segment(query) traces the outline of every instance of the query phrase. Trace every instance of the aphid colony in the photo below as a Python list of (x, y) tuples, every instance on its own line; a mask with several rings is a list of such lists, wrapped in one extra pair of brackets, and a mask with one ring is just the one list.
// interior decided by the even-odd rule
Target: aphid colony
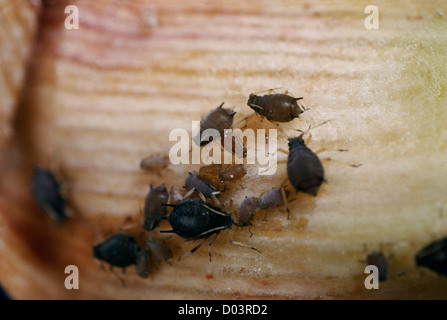
[[(289, 219), (288, 198), (291, 192), (286, 189), (286, 181), (280, 186), (265, 191), (260, 195), (249, 195), (239, 204), (238, 216), (234, 216), (232, 199), (230, 212), (219, 201), (220, 196), (245, 177), (247, 170), (244, 164), (213, 164), (200, 167), (199, 172), (189, 172), (184, 181), (184, 195), (171, 188), (170, 193), (165, 185), (151, 186), (145, 199), (143, 212), (144, 220), (140, 226), (144, 232), (154, 233), (157, 228), (161, 229), (156, 233), (172, 233), (186, 240), (202, 240), (194, 248), (180, 256), (178, 260), (196, 251), (206, 241), (211, 238), (208, 247), (210, 261), (211, 259), (210, 248), (221, 232), (234, 226), (240, 228), (251, 226), (254, 218), (258, 211), (281, 207), (285, 209)], [(136, 237), (120, 232), (93, 246), (93, 257), (106, 262), (112, 266), (123, 268), (134, 265), (139, 276), (146, 278), (151, 274), (154, 261), (167, 261), (173, 256), (166, 242), (155, 236), (149, 235), (144, 242), (137, 241)], [(306, 144), (303, 137), (306, 132), (296, 129), (302, 133), (295, 137), (289, 138), (288, 144), (287, 173), (288, 183), (295, 191), (317, 196), (321, 185), (325, 181), (324, 168), (319, 158)], [(269, 94), (261, 96), (250, 93), (247, 104), (255, 113), (245, 118), (246, 123), (248, 118), (258, 115), (277, 124), (292, 121), (307, 109), (297, 103), (303, 98), (295, 98), (287, 94)], [(65, 202), (60, 185), (55, 177), (50, 171), (37, 167), (31, 179), (31, 191), (36, 201), (56, 222), (61, 223), (67, 219)], [(200, 136), (192, 138), (197, 145), (204, 146), (212, 141), (201, 135), (206, 129), (215, 129), (223, 136), (226, 129), (232, 128), (235, 114), (234, 110), (223, 108), (223, 103), (203, 117), (200, 126)], [(141, 159), (140, 169), (159, 174), (170, 165), (169, 157), (156, 155)], [(417, 260), (420, 265), (432, 264), (438, 272), (445, 269), (446, 259), (439, 263), (441, 255), (430, 248), (418, 254)], [(379, 265), (383, 276), (380, 280), (385, 280), (387, 276), (387, 267), (386, 258), (380, 253), (375, 252), (367, 257), (368, 263)], [(230, 240), (233, 244), (260, 252), (257, 248)], [(164, 219), (172, 228), (167, 230), (162, 223)], [(445, 253), (445, 241), (435, 247), (441, 247)]]
[[(186, 240), (196, 240), (203, 239), (196, 247), (180, 256), (179, 259), (197, 250), (204, 242), (212, 237), (208, 247), (211, 261), (211, 246), (221, 232), (234, 226), (241, 228), (250, 225), (257, 211), (284, 206), (289, 217), (290, 213), (287, 204), (288, 191), (282, 186), (274, 188), (257, 198), (253, 196), (248, 197), (240, 204), (238, 218), (234, 217), (232, 212), (226, 212), (218, 199), (223, 191), (231, 189), (230, 185), (243, 179), (247, 172), (244, 164), (222, 165), (218, 163), (200, 167), (199, 172), (189, 172), (184, 181), (185, 191), (183, 197), (175, 190), (168, 191), (165, 185), (151, 186), (145, 199), (143, 212), (144, 220), (141, 226), (145, 232), (153, 232), (164, 219), (169, 223), (172, 229), (168, 230), (160, 230), (160, 233), (173, 233)], [(154, 257), (160, 260), (168, 260), (173, 256), (165, 241), (149, 236), (143, 245), (139, 245), (136, 238), (121, 232), (113, 235), (102, 242), (93, 246), (93, 256), (116, 267), (125, 268), (132, 265), (136, 266), (137, 274), (144, 278), (149, 276)], [(296, 192), (302, 192), (316, 196), (320, 186), (324, 180), (324, 171), (321, 162), (314, 152), (305, 145), (302, 135), (289, 139), (289, 152), (287, 164), (287, 176)], [(296, 102), (303, 98), (295, 98), (287, 94), (269, 94), (261, 96), (250, 94), (247, 104), (256, 113), (244, 119), (246, 120), (256, 114), (273, 122), (289, 122), (298, 117), (305, 109)], [(60, 186), (52, 173), (42, 168), (36, 168), (31, 182), (32, 192), (38, 204), (59, 223), (66, 219), (65, 202), (60, 190)], [(200, 135), (192, 139), (197, 145), (203, 146), (211, 142), (211, 138), (201, 135), (208, 129), (215, 129), (222, 136), (226, 134), (225, 129), (232, 128), (236, 112), (230, 109), (223, 108), (223, 101), (218, 107), (210, 111), (200, 122)], [(140, 169), (158, 173), (170, 165), (168, 157), (156, 155), (141, 159)], [(258, 249), (245, 244), (229, 240), (233, 244), (259, 251)], [(237, 137), (233, 137), (233, 148), (227, 151), (234, 153)]]

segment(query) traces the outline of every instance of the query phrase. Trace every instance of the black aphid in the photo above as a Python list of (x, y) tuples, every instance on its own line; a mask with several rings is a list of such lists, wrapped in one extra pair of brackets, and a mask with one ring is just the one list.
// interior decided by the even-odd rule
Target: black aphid
[(302, 97), (297, 98), (290, 96), (286, 94), (271, 94), (260, 96), (255, 95), (257, 94), (250, 94), (247, 104), (250, 108), (252, 108), (255, 112), (271, 121), (282, 122), (289, 122), (298, 117), (303, 111), (299, 105), (298, 105), (297, 101), (303, 99)]
[[(201, 120), (200, 125), (200, 137), (202, 137), (203, 132), (207, 129), (214, 129), (219, 132), (221, 137), (224, 137), (224, 129), (229, 129), (233, 126), (234, 115), (237, 113), (233, 111), (234, 110), (223, 108), (224, 101), (220, 106), (216, 108), (211, 111)], [(200, 146), (203, 146), (207, 144), (212, 141), (212, 139), (200, 141)], [(198, 136), (193, 140), (199, 145)]]
[(367, 265), (375, 265), (378, 269), (379, 277), (379, 281), (383, 281), (387, 280), (388, 276), (388, 262), (386, 257), (382, 252), (376, 251), (372, 251), (367, 257)]
[(415, 258), (418, 266), (426, 267), (435, 272), (441, 275), (447, 276), (447, 237), (442, 239), (435, 241), (422, 249), (417, 253)]
[(137, 256), (140, 250), (138, 246), (134, 237), (123, 233), (119, 233), (112, 236), (103, 242), (97, 245), (93, 246), (93, 253), (95, 258), (108, 262), (112, 266), (124, 268), (136, 263)]
[[(221, 231), (230, 228), (235, 222), (232, 217), (221, 209), (208, 203), (203, 200), (193, 199), (186, 199), (175, 205), (169, 205), (174, 207), (173, 211), (168, 215), (167, 219), (173, 229), (166, 231), (160, 231), (167, 233), (174, 233), (187, 240), (205, 239), (198, 244), (198, 245), (188, 252), (182, 255), (179, 259), (189, 254), (194, 252), (210, 237), (215, 234), (216, 236), (210, 242), (208, 246), (210, 262), (211, 260), (211, 253), (210, 249), (213, 243), (217, 238)], [(232, 244), (250, 248), (259, 252), (256, 248), (245, 245), (241, 243), (230, 240)]]
[(310, 149), (306, 146), (301, 136), (289, 139), (289, 153), (287, 163), (287, 172), (289, 180), (297, 192), (303, 192), (311, 195), (316, 196), (321, 185), (324, 180), (324, 168), (318, 156)]
[(186, 199), (178, 203), (167, 217), (167, 219), (173, 229), (168, 231), (160, 231), (166, 233), (175, 233), (183, 238), (187, 240), (195, 240), (203, 238), (207, 238), (214, 234), (218, 233), (223, 230), (231, 227), (235, 223), (231, 215), (221, 210), (220, 208), (198, 199)]
[(147, 196), (146, 195), (144, 210), (145, 221), (143, 225), (143, 228), (149, 231), (154, 229), (159, 223), (161, 218), (167, 215), (167, 208), (161, 205), (168, 202), (169, 194), (164, 184), (162, 184), (154, 188), (150, 185), (150, 190)]
[(31, 180), (31, 191), (36, 201), (48, 214), (52, 219), (59, 223), (61, 223), (66, 220), (67, 216), (65, 201), (62, 195), (60, 184), (53, 173), (46, 169), (37, 166), (34, 170)]

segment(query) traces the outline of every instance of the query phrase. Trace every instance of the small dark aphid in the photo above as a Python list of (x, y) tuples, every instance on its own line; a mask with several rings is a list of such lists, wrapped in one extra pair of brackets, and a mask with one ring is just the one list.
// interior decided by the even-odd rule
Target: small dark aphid
[(251, 197), (246, 197), (242, 203), (241, 204), (239, 209), (238, 224), (239, 227), (242, 227), (251, 225), (251, 221), (255, 215), (257, 210), (257, 204), (258, 200), (254, 197), (250, 196)]
[(219, 176), (221, 171), (222, 165), (220, 164), (211, 164), (209, 165), (205, 165), (200, 167), (199, 170), (199, 176), (208, 181), (217, 189), (221, 191), (225, 190), (225, 184), (221, 181)]
[(97, 245), (93, 246), (94, 257), (101, 260), (108, 262), (112, 266), (124, 268), (136, 263), (137, 256), (140, 250), (138, 246), (134, 237), (123, 233), (119, 233), (112, 236), (102, 243)]
[(287, 162), (287, 172), (289, 180), (297, 192), (303, 192), (315, 196), (317, 195), (320, 186), (324, 180), (324, 169), (320, 160), (314, 152), (306, 146), (301, 136), (289, 139), (289, 154)]
[(138, 275), (143, 278), (148, 278), (152, 271), (152, 254), (150, 250), (145, 249), (141, 250), (140, 250), (137, 256), (136, 261), (136, 270)]
[(225, 182), (233, 182), (241, 179), (245, 176), (246, 172), (244, 164), (231, 164), (227, 165), (223, 164), (211, 164), (204, 166), (200, 167), (199, 172), (199, 176), (207, 180), (214, 186), (219, 190), (225, 190)]
[(276, 187), (278, 188), (274, 188), (270, 191), (264, 196), (257, 201), (257, 206), (260, 210), (261, 209), (273, 208), (281, 206), (285, 206), (288, 214), (288, 219), (290, 214), (289, 210), (287, 206), (287, 195), (285, 189), (282, 187)]
[(436, 272), (441, 275), (447, 276), (447, 237), (442, 239), (441, 239), (434, 242), (425, 247), (417, 253), (415, 258), (417, 265), (429, 268), (431, 270)]
[(165, 261), (173, 257), (171, 251), (164, 241), (148, 238), (145, 243), (144, 249), (140, 250), (137, 257), (136, 262), (136, 267), (137, 273), (140, 277), (144, 278), (148, 278), (152, 271), (155, 265), (156, 261), (153, 261), (153, 255), (160, 260)]
[[(241, 138), (236, 134), (234, 132), (225, 130), (225, 131), (221, 137), (221, 144), (224, 149), (226, 151), (235, 155), (239, 158), (245, 158), (247, 155), (247, 150)], [(231, 141), (229, 142), (226, 141)]]
[(141, 160), (140, 164), (140, 168), (144, 170), (151, 171), (159, 171), (167, 167), (170, 163), (169, 158), (165, 156), (150, 156)]
[(298, 105), (297, 101), (303, 99), (303, 97), (295, 98), (286, 94), (270, 94), (262, 96), (258, 96), (254, 94), (250, 94), (247, 104), (250, 108), (252, 108), (255, 112), (271, 121), (282, 122), (289, 122), (298, 117), (303, 111), (299, 105)]
[(168, 246), (163, 240), (151, 239), (150, 238), (146, 240), (146, 248), (150, 250), (154, 255), (157, 259), (165, 261), (168, 260), (173, 257), (172, 256), (172, 252)]
[(233, 164), (227, 166), (223, 165), (220, 172), (219, 173), (219, 177), (221, 182), (232, 181), (236, 181), (241, 179), (245, 176), (246, 172), (245, 167), (243, 164)]
[[(219, 132), (221, 137), (223, 137), (225, 129), (229, 129), (233, 126), (234, 115), (237, 113), (230, 109), (221, 108), (225, 102), (221, 102), (223, 103), (218, 107), (209, 112), (201, 121), (200, 126), (200, 137), (206, 129), (215, 129)], [(204, 146), (213, 140), (211, 139), (207, 141), (200, 141), (200, 146)], [(198, 145), (198, 139), (196, 138), (194, 140)]]
[(154, 229), (159, 223), (162, 217), (166, 216), (167, 208), (161, 205), (168, 202), (169, 194), (164, 184), (162, 184), (154, 188), (152, 186), (145, 200), (145, 204), (144, 211), (145, 221), (143, 225), (143, 228), (149, 231)]
[(367, 258), (367, 265), (374, 265), (378, 268), (379, 276), (379, 281), (383, 281), (387, 280), (388, 274), (387, 276), (388, 268), (388, 264), (387, 259), (383, 253), (378, 251), (374, 251), (368, 255)]
[(66, 220), (67, 216), (65, 202), (61, 192), (61, 188), (59, 183), (53, 173), (46, 169), (37, 166), (34, 170), (31, 181), (31, 191), (37, 203), (47, 212), (50, 217), (58, 223), (61, 223)]
[(219, 195), (219, 191), (206, 179), (200, 176), (197, 172), (192, 172), (194, 173), (189, 172), (189, 173), (185, 180), (185, 187), (187, 191), (195, 190), (200, 193), (202, 193), (205, 197), (209, 198), (216, 197)]

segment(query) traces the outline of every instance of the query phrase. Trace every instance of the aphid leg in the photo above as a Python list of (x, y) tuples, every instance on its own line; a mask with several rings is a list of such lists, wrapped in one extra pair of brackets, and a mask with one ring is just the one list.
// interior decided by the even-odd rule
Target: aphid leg
[(249, 226), (248, 230), (250, 234), (250, 239), (253, 235), (253, 232), (251, 230), (251, 226)]
[(234, 208), (234, 202), (232, 198), (230, 200), (230, 210), (229, 210), (231, 214), (231, 215), (235, 215)]
[(277, 90), (283, 88), (281, 87), (276, 87), (278, 88), (273, 88), (265, 90), (259, 92), (251, 93), (251, 95), (256, 95), (261, 93), (268, 92), (268, 94), (272, 94), (274, 90)]
[[(280, 124), (278, 123), (274, 123), (275, 126), (278, 127), (277, 129), (280, 133), (281, 134), (286, 138), (287, 138), (288, 140), (289, 136), (281, 127), (280, 129)], [(266, 134), (266, 142), (268, 142), (268, 137)]]
[(267, 217), (267, 209), (264, 209), (264, 218), (261, 220), (265, 221), (268, 221), (266, 217)]
[(102, 270), (105, 271), (106, 271), (104, 264), (100, 261), (99, 260), (99, 264)]
[[(333, 161), (345, 164), (347, 164), (352, 167), (356, 168), (362, 166), (362, 164), (360, 163), (351, 163), (339, 160), (334, 159), (330, 157), (325, 157), (327, 158), (322, 158), (322, 160), (329, 161)], [(329, 151), (346, 152), (350, 150), (348, 149), (341, 148), (339, 149), (330, 149), (322, 148), (318, 150), (313, 153), (317, 154), (321, 153), (325, 151)]]
[(208, 245), (209, 261), (211, 262), (212, 255), (211, 254), (211, 247), (216, 239), (217, 239), (220, 233), (221, 232), (217, 232), (215, 237), (213, 237), (215, 238), (211, 240)]
[(283, 201), (285, 207), (287, 212), (287, 219), (291, 218), (290, 217), (290, 212), (288, 206), (287, 198), (285, 190), (285, 189), (282, 185), (281, 190), (281, 194)]
[(311, 109), (311, 107), (307, 107), (301, 102), (299, 102), (297, 101), (303, 99), (303, 97), (299, 97), (301, 98), (296, 98), (297, 104), (299, 107), (303, 112)]
[(186, 199), (194, 193), (195, 189), (196, 188), (193, 188), (187, 192), (183, 197), (183, 199)]
[(245, 122), (245, 125), (241, 128), (245, 128), (247, 125), (248, 120), (251, 118), (256, 116), (256, 113), (253, 113), (249, 115), (238, 121), (237, 123), (233, 124), (233, 128), (239, 127), (238, 126), (239, 124), (243, 122)]
[[(160, 233), (174, 233), (176, 232), (172, 229), (173, 230), (161, 230)], [(166, 219), (165, 216), (164, 218)]]
[(168, 195), (167, 204), (171, 204), (172, 198), (173, 186), (171, 186), (171, 189)]
[[(202, 206), (208, 210), (210, 210), (210, 211), (219, 215), (225, 216), (226, 218), (227, 214), (226, 213), (220, 212), (210, 207), (205, 204), (202, 204)], [(210, 231), (206, 231), (205, 233), (209, 232)]]
[[(120, 275), (115, 272), (115, 270), (111, 264), (110, 266), (110, 272), (116, 276), (119, 280), (124, 288), (125, 286), (126, 288), (126, 283), (124, 279), (120, 277)], [(124, 267), (122, 273), (124, 276), (125, 272), (125, 268)]]
[(255, 109), (260, 110), (264, 109), (264, 108), (258, 105), (254, 104), (248, 104), (249, 106)]
[(307, 145), (311, 140), (312, 134), (311, 136), (310, 130), (321, 126), (329, 122), (334, 120), (335, 119), (330, 119), (316, 125), (312, 126), (312, 124), (309, 125), (308, 129), (304, 131), (300, 129), (296, 129), (296, 131), (302, 132), (301, 133), (300, 137), (302, 137), (306, 134), (310, 135), (309, 136), (309, 138), (305, 141), (305, 145)]
[(311, 140), (312, 136), (311, 132), (310, 134), (310, 130), (312, 126), (311, 124), (310, 124), (307, 130), (304, 131), (299, 129), (295, 129), (300, 132), (301, 132), (300, 138), (301, 137), (302, 139), (304, 135), (307, 134), (308, 134), (308, 138), (307, 139), (304, 143), (306, 144), (304, 145), (308, 145)]
[(204, 239), (195, 247), (189, 251), (180, 256), (179, 255), (178, 261), (179, 261), (185, 257), (199, 249), (202, 244), (207, 240), (209, 239), (207, 238)]
[(322, 158), (321, 160), (326, 161), (332, 161), (341, 163), (346, 164), (347, 164), (352, 167), (357, 168), (363, 165), (361, 164), (363, 163), (352, 163), (346, 162), (339, 160), (334, 159), (330, 157), (324, 157), (326, 158)]
[(230, 235), (230, 243), (234, 245), (236, 245), (242, 247), (249, 248), (258, 252), (259, 253), (261, 253), (261, 251), (259, 251), (256, 247), (247, 245), (242, 243), (233, 241), (232, 236), (232, 232)]
[(202, 192), (198, 191), (197, 192), (197, 193), (203, 202), (206, 202), (206, 199)]
[(220, 192), (218, 191), (214, 192), (212, 192), (211, 195), (211, 197), (213, 201), (216, 205), (216, 206), (221, 207), (222, 207), (221, 203), (219, 201), (216, 196), (218, 194), (220, 194)]

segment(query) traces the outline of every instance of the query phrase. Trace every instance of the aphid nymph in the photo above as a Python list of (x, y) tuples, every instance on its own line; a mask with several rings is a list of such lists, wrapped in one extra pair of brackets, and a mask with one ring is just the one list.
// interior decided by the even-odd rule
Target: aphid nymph
[(241, 204), (239, 210), (238, 221), (238, 225), (239, 227), (243, 227), (251, 225), (251, 221), (255, 215), (258, 208), (257, 205), (258, 200), (255, 197), (251, 196), (249, 197), (245, 197), (245, 198)]
[[(219, 132), (221, 137), (224, 137), (224, 129), (229, 129), (233, 126), (234, 115), (237, 113), (233, 111), (234, 110), (223, 108), (224, 101), (220, 106), (216, 108), (211, 111), (201, 120), (200, 125), (200, 137), (203, 139), (202, 135), (206, 129), (214, 129)], [(212, 141), (212, 139), (205, 139), (202, 141), (200, 141), (200, 146), (204, 146)], [(198, 144), (197, 137), (193, 140)]]
[(264, 209), (273, 208), (281, 206), (285, 207), (288, 214), (288, 219), (290, 214), (287, 204), (287, 193), (284, 187), (276, 187), (271, 190), (265, 195), (257, 201), (257, 207), (260, 209)]
[(162, 184), (154, 188), (150, 186), (151, 189), (146, 197), (145, 202), (144, 211), (145, 221), (143, 225), (143, 228), (149, 231), (154, 229), (159, 223), (161, 218), (167, 214), (167, 208), (161, 205), (168, 202), (169, 194), (164, 184)]
[(136, 263), (136, 271), (138, 275), (142, 278), (148, 278), (152, 271), (152, 265), (153, 267), (152, 259), (152, 255), (151, 251), (146, 248), (141, 250), (140, 250), (137, 255), (135, 265)]
[(140, 168), (144, 170), (151, 171), (159, 171), (167, 167), (170, 163), (169, 158), (165, 156), (160, 156), (154, 155), (156, 156), (150, 156), (145, 158), (141, 160), (140, 164)]
[(168, 245), (162, 240), (156, 239), (148, 238), (145, 245), (154, 255), (157, 259), (165, 261), (168, 260), (173, 257), (172, 256), (172, 252)]

